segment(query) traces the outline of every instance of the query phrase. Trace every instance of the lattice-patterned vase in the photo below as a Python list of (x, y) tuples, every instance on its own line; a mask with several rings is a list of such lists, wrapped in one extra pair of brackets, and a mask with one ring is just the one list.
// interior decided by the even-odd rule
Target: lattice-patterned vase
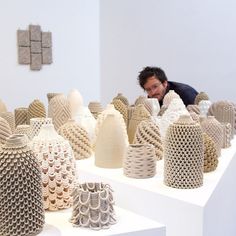
[(11, 129), (8, 123), (4, 118), (0, 117), (0, 146), (4, 144), (5, 144), (6, 140), (12, 133)]
[(199, 92), (195, 98), (194, 103), (194, 104), (199, 105), (199, 102), (203, 100), (209, 100), (209, 96), (204, 92), (200, 92), (200, 94)]
[(16, 128), (18, 125), (27, 124), (28, 118), (28, 108), (20, 107), (21, 108), (17, 108), (14, 110), (15, 122)]
[(68, 101), (70, 105), (71, 110), (71, 114), (72, 118), (74, 118), (78, 112), (81, 107), (83, 107), (83, 98), (79, 91), (76, 89), (72, 89), (69, 93), (67, 97)]
[(153, 122), (154, 121), (148, 120), (144, 120), (146, 121), (142, 121), (138, 126), (136, 131), (134, 140), (134, 144), (151, 144), (154, 146), (155, 150), (156, 161), (157, 160), (161, 160), (163, 157), (163, 147), (158, 125)]
[(42, 182), (39, 164), (28, 145), (28, 140), (25, 135), (13, 135), (8, 138), (0, 153), (0, 207), (0, 236), (23, 236), (36, 235), (43, 229), (44, 221), (44, 213), (42, 197)]
[(127, 106), (129, 106), (129, 102), (127, 98), (121, 93), (118, 93), (116, 97), (113, 98), (113, 101), (115, 99), (119, 99), (121, 101)]
[(122, 114), (126, 127), (127, 127), (128, 119), (128, 109), (127, 105), (124, 104), (121, 100), (117, 99), (113, 99), (112, 103), (114, 106), (114, 108)]
[(30, 119), (33, 118), (38, 118), (36, 117), (45, 118), (46, 116), (46, 110), (44, 105), (40, 100), (36, 99), (31, 103), (30, 104), (28, 108), (28, 122), (26, 123), (30, 124)]
[(214, 116), (209, 116), (205, 119), (204, 119), (200, 122), (203, 133), (204, 132), (210, 136), (212, 138), (216, 145), (217, 155), (220, 156), (221, 152), (222, 145), (223, 141), (223, 130), (222, 126), (220, 122), (216, 120)]
[(71, 108), (68, 99), (63, 95), (57, 95), (50, 100), (48, 107), (48, 117), (52, 118), (52, 120), (56, 130), (60, 128), (59, 127), (66, 123), (68, 120), (72, 118)]
[(112, 225), (116, 223), (116, 217), (115, 212), (113, 207), (114, 203), (113, 195), (111, 187), (107, 184), (99, 183), (84, 183), (82, 184), (78, 184), (75, 188), (73, 192), (73, 210), (71, 220), (70, 220), (73, 225), (79, 227), (85, 227), (90, 228), (95, 230), (106, 229)]
[(177, 121), (170, 125), (167, 131), (165, 142), (164, 163), (164, 183), (168, 186), (176, 188), (180, 188), (187, 189), (196, 188), (202, 186), (203, 182), (203, 175), (204, 153), (203, 138), (201, 129), (200, 125), (193, 121), (190, 116), (186, 115), (182, 115)]
[(4, 118), (8, 123), (10, 127), (12, 132), (14, 132), (15, 128), (15, 118), (13, 113), (11, 112), (1, 112), (0, 115), (0, 117)]
[(155, 149), (153, 145), (149, 144), (131, 144), (127, 149), (124, 160), (123, 165), (123, 172), (127, 177), (144, 179), (145, 178), (150, 178), (156, 175), (156, 160)]
[(76, 159), (78, 160), (88, 158), (91, 156), (92, 152), (92, 147), (91, 142), (88, 135), (87, 131), (77, 123), (73, 120), (69, 120), (67, 123), (60, 127), (58, 131), (59, 135), (63, 136), (64, 138), (68, 140), (73, 150), (75, 158)]
[(32, 139), (39, 134), (40, 130), (42, 126), (43, 125), (48, 124), (52, 124), (52, 119), (50, 118), (34, 118), (30, 119), (30, 139)]
[(204, 172), (209, 172), (214, 171), (217, 167), (218, 163), (218, 159), (215, 142), (212, 139), (212, 138), (205, 133), (203, 133), (204, 147)]
[(122, 129), (122, 124), (120, 120), (116, 115), (112, 114), (108, 114), (103, 122), (98, 134), (95, 145), (95, 165), (99, 167), (106, 168), (121, 168), (125, 153), (126, 149), (128, 145), (126, 141), (127, 139), (127, 135), (126, 130)]
[(36, 135), (32, 141), (32, 148), (35, 155), (39, 161), (41, 168), (42, 174), (43, 190), (43, 194), (44, 206), (45, 210), (49, 210), (53, 211), (61, 209), (69, 208), (72, 204), (72, 198), (71, 194), (76, 180), (75, 171), (75, 161), (72, 150), (68, 141), (61, 136), (57, 134), (52, 124), (42, 125), (42, 127), (37, 137)]

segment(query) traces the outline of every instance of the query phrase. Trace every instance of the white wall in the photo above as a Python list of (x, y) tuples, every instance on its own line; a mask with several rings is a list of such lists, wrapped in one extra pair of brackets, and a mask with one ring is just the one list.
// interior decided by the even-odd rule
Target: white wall
[(169, 80), (173, 80), (188, 83), (194, 87), (199, 91), (205, 91), (210, 97), (212, 101), (226, 99), (236, 102), (235, 90), (236, 68), (236, 26), (235, 28), (236, 16), (235, 12), (236, 6), (235, 0), (227, 0), (223, 1), (217, 0), (184, 0), (180, 1), (156, 0), (101, 0), (100, 9), (100, 15), (101, 75), (101, 97), (103, 103), (107, 103), (120, 91), (129, 98), (131, 103), (138, 95), (143, 94), (137, 83), (138, 72), (144, 67), (148, 65), (158, 66), (164, 69), (167, 75)]
[[(27, 106), (37, 97), (47, 105), (46, 93), (51, 92), (62, 92), (66, 94), (73, 88), (79, 89), (84, 98), (85, 105), (92, 100), (100, 100), (99, 59), (99, 0), (42, 0), (38, 1), (26, 0), (13, 0), (3, 1), (0, 1), (0, 26), (1, 30), (0, 57), (0, 97), (6, 104), (10, 111), (19, 106)], [(42, 31), (51, 31), (53, 44), (53, 64), (49, 65), (43, 65), (41, 71), (31, 71), (28, 65), (18, 65), (17, 42), (16, 33), (18, 29), (28, 29), (28, 24), (40, 24)]]

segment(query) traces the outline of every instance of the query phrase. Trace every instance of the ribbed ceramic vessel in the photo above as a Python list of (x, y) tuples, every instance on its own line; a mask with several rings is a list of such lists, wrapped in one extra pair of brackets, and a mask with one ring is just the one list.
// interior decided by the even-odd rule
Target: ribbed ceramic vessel
[(140, 122), (144, 120), (149, 120), (151, 119), (151, 115), (150, 114), (146, 109), (143, 104), (139, 104), (138, 106), (135, 106), (132, 116), (129, 122), (128, 133), (129, 143), (131, 144), (133, 143), (136, 131), (137, 128)]
[(7, 108), (4, 102), (0, 99), (0, 113), (3, 112), (7, 112)]
[(160, 133), (158, 125), (153, 122), (154, 121), (148, 120), (147, 120), (140, 122), (140, 123), (137, 128), (135, 135), (134, 142), (134, 144), (150, 144), (154, 146), (155, 150), (156, 161), (157, 160), (161, 160), (163, 157), (163, 147)]
[(4, 118), (8, 123), (10, 127), (12, 132), (14, 132), (15, 128), (15, 118), (13, 113), (11, 112), (1, 112), (0, 115), (0, 117)]
[(68, 140), (73, 150), (75, 159), (79, 160), (81, 159), (85, 159), (90, 157), (92, 153), (92, 147), (91, 142), (89, 138), (88, 134), (84, 128), (83, 128), (77, 123), (73, 120), (69, 120), (68, 122), (59, 128), (58, 133), (58, 134), (62, 136), (67, 140)]
[(194, 103), (194, 104), (199, 105), (199, 102), (203, 100), (209, 100), (209, 96), (204, 92), (200, 92), (200, 94), (199, 92), (195, 98)]
[(124, 104), (121, 100), (117, 99), (113, 99), (112, 103), (114, 106), (114, 108), (122, 114), (126, 127), (127, 127), (128, 119), (128, 109), (127, 105)]
[(12, 133), (11, 129), (8, 123), (4, 118), (0, 117), (0, 146), (4, 144), (5, 144), (6, 140)]
[(20, 107), (21, 108), (17, 108), (14, 110), (15, 122), (16, 128), (19, 125), (27, 124), (28, 118), (28, 108)]
[(28, 110), (28, 122), (26, 123), (30, 124), (30, 119), (33, 118), (37, 118), (37, 117), (41, 118), (45, 118), (46, 116), (46, 110), (44, 105), (40, 100), (36, 99), (29, 105)]
[(48, 124), (42, 126), (38, 136), (35, 136), (31, 143), (32, 143), (32, 148), (35, 155), (39, 162), (41, 167), (43, 188), (43, 193), (44, 209), (52, 211), (63, 209), (71, 207), (72, 203), (72, 191), (74, 187), (76, 179), (75, 170), (75, 159), (70, 145), (68, 141), (61, 136), (57, 134), (52, 124)]
[(13, 135), (8, 138), (0, 153), (0, 207), (0, 236), (23, 236), (36, 235), (42, 231), (44, 223), (44, 213), (42, 197), (42, 182), (39, 164), (28, 145), (28, 141), (25, 135)]
[(188, 189), (196, 188), (202, 186), (203, 182), (203, 175), (204, 153), (203, 138), (201, 129), (200, 125), (195, 122), (187, 115), (182, 115), (177, 121), (170, 125), (167, 131), (165, 142), (164, 163), (164, 182), (167, 186), (175, 188)]
[(193, 112), (199, 115), (200, 115), (200, 110), (198, 105), (195, 105), (191, 104), (187, 106), (187, 107), (188, 112)]
[(68, 101), (70, 105), (71, 110), (71, 114), (72, 118), (74, 118), (78, 112), (81, 107), (83, 107), (83, 98), (79, 91), (76, 89), (72, 89), (68, 94), (67, 99), (68, 97)]
[(211, 106), (212, 102), (209, 100), (201, 100), (198, 105), (200, 111), (200, 115), (205, 116), (207, 116), (209, 107)]
[(63, 95), (63, 93), (47, 93), (48, 105), (50, 101), (53, 97), (54, 97), (58, 95)]
[(72, 118), (71, 108), (68, 99), (63, 95), (59, 95), (52, 98), (49, 103), (48, 110), (48, 117), (51, 118), (56, 130), (60, 128), (59, 127), (66, 123), (68, 120)]
[(100, 129), (99, 130), (95, 146), (95, 165), (99, 167), (106, 168), (121, 168), (125, 153), (126, 149), (128, 145), (126, 141), (127, 137), (127, 135), (122, 127), (122, 124), (120, 120), (116, 115), (112, 114), (108, 114), (102, 124)]
[(160, 105), (158, 101), (158, 99), (154, 98), (146, 98), (146, 100), (144, 102), (144, 106), (149, 112), (151, 116), (156, 117), (158, 114), (160, 110)]
[(204, 147), (204, 172), (209, 172), (213, 171), (217, 168), (218, 164), (218, 159), (215, 142), (212, 139), (212, 138), (205, 133), (203, 133)]
[(168, 107), (172, 100), (176, 98), (179, 99), (180, 99), (180, 96), (173, 90), (169, 90), (169, 92), (164, 96), (163, 101), (163, 106), (164, 104), (167, 108)]
[(235, 131), (236, 114), (235, 107), (233, 103), (228, 101), (219, 101), (214, 103), (209, 107), (208, 114), (209, 115), (214, 116), (219, 122), (224, 123), (230, 123), (231, 125), (231, 139), (233, 138)]
[(73, 225), (77, 227), (84, 227), (89, 228), (94, 230), (98, 230), (110, 228), (110, 226), (116, 223), (116, 217), (113, 205), (114, 205), (113, 192), (111, 188), (108, 184), (100, 183), (94, 182), (96, 183), (86, 183), (78, 184), (75, 188), (73, 192), (73, 210), (71, 220), (70, 220)]
[(223, 145), (223, 130), (222, 126), (220, 122), (216, 120), (214, 116), (208, 116), (200, 122), (203, 133), (204, 132), (210, 136), (215, 143), (216, 145), (217, 154), (219, 157), (221, 153), (221, 149)]
[(113, 101), (115, 99), (119, 99), (121, 101), (127, 106), (129, 106), (129, 102), (127, 98), (121, 93), (118, 93), (116, 97), (113, 98)]
[(15, 130), (14, 133), (15, 134), (25, 134), (29, 139), (30, 137), (30, 125), (18, 125)]
[(146, 178), (150, 178), (156, 175), (156, 160), (155, 149), (153, 145), (147, 144), (131, 144), (127, 149), (124, 160), (123, 167), (123, 172), (127, 177), (134, 178), (142, 179)]
[(89, 103), (88, 106), (88, 107), (90, 111), (93, 115), (96, 120), (98, 116), (98, 115), (101, 114), (102, 110), (103, 112), (103, 108), (100, 102), (93, 101)]

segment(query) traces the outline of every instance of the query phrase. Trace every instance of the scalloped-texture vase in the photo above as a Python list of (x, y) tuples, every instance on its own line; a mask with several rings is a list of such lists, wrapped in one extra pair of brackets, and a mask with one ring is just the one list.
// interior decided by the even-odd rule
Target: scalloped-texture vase
[(42, 175), (43, 193), (44, 209), (52, 211), (63, 209), (71, 207), (72, 203), (72, 198), (71, 194), (75, 184), (76, 179), (75, 168), (75, 159), (70, 145), (68, 141), (63, 138), (62, 136), (58, 135), (52, 124), (46, 124), (48, 125), (43, 125), (38, 135), (39, 136), (35, 136), (31, 143), (33, 151), (40, 164)]
[(113, 101), (115, 99), (119, 99), (120, 100), (127, 106), (129, 106), (129, 102), (127, 98), (121, 93), (118, 93), (116, 97), (113, 98)]
[(4, 118), (0, 117), (0, 146), (4, 144), (5, 144), (6, 140), (12, 133), (11, 129), (8, 123)]
[(200, 115), (205, 116), (207, 116), (208, 110), (212, 103), (210, 100), (201, 100), (198, 104), (198, 106), (200, 111)]
[(63, 93), (47, 93), (48, 105), (50, 101), (53, 97), (54, 97), (58, 95), (63, 95)]
[(73, 209), (72, 216), (70, 222), (75, 226), (90, 228), (90, 229), (97, 230), (110, 228), (110, 226), (116, 223), (116, 217), (113, 205), (114, 205), (113, 195), (113, 191), (110, 186), (110, 185), (102, 183), (86, 183), (78, 184), (75, 188), (73, 192)]
[(179, 95), (173, 90), (169, 90), (169, 92), (164, 96), (163, 101), (163, 106), (164, 104), (167, 108), (168, 107), (172, 100), (176, 98), (179, 99), (181, 99)]
[(91, 142), (88, 135), (87, 131), (83, 128), (77, 123), (73, 120), (69, 120), (68, 122), (59, 128), (58, 133), (58, 134), (62, 136), (69, 141), (70, 144), (74, 153), (74, 155), (75, 159), (79, 160), (81, 159), (85, 159), (90, 157), (92, 153), (92, 147)]
[(17, 127), (19, 125), (27, 124), (28, 118), (28, 108), (22, 107), (18, 107), (20, 108), (16, 108), (14, 111), (15, 121), (15, 126)]
[(42, 197), (42, 182), (39, 164), (28, 145), (28, 141), (25, 135), (13, 135), (8, 138), (0, 153), (0, 197), (0, 236), (17, 236), (36, 235), (43, 229), (44, 221), (44, 213)]
[(160, 105), (158, 101), (158, 99), (154, 98), (146, 98), (146, 100), (144, 102), (144, 106), (149, 112), (151, 116), (156, 117), (158, 114), (160, 110)]
[(144, 96), (140, 96), (137, 98), (136, 99), (134, 103), (135, 106), (138, 106), (140, 104), (144, 104), (144, 102), (146, 99), (146, 97)]
[(0, 113), (3, 112), (7, 112), (7, 108), (4, 102), (0, 99)]
[(39, 134), (40, 130), (42, 126), (43, 125), (48, 124), (52, 124), (52, 118), (31, 118), (30, 121), (30, 139), (32, 139)]
[(235, 128), (236, 114), (235, 107), (233, 103), (228, 101), (219, 101), (214, 103), (209, 107), (208, 111), (208, 115), (215, 116), (215, 117), (219, 122), (224, 123), (230, 123), (231, 125), (231, 140), (233, 137), (235, 132)]
[(30, 125), (18, 125), (15, 130), (14, 133), (15, 134), (25, 134), (29, 139), (30, 137)]
[(153, 145), (147, 144), (132, 144), (128, 146), (125, 156), (123, 164), (123, 172), (127, 177), (134, 178), (142, 179), (146, 178), (150, 178), (156, 175), (156, 160), (155, 149)]
[(88, 107), (90, 111), (93, 115), (96, 120), (98, 116), (98, 115), (101, 114), (102, 110), (103, 112), (103, 108), (100, 102), (92, 101), (88, 104)]
[(216, 120), (214, 116), (208, 116), (207, 118), (200, 122), (203, 132), (204, 132), (210, 136), (212, 138), (216, 145), (216, 148), (218, 157), (219, 157), (221, 153), (221, 149), (223, 145), (223, 130), (222, 126), (220, 122)]
[(158, 125), (153, 122), (154, 121), (148, 120), (147, 120), (140, 122), (140, 123), (137, 128), (135, 135), (134, 142), (136, 144), (150, 144), (154, 146), (155, 150), (156, 161), (157, 160), (161, 160), (163, 157), (163, 147)]
[(36, 99), (31, 103), (30, 104), (28, 108), (28, 124), (30, 124), (30, 119), (33, 118), (38, 118), (36, 117), (45, 118), (46, 116), (46, 110), (44, 105), (40, 100)]
[(140, 122), (144, 120), (149, 120), (151, 119), (151, 115), (150, 114), (146, 109), (143, 104), (139, 104), (138, 106), (135, 106), (132, 116), (129, 122), (128, 133), (129, 142), (130, 144), (133, 143), (136, 131), (137, 128)]
[(200, 110), (198, 105), (195, 105), (191, 104), (186, 107), (188, 111), (189, 112), (193, 112), (199, 115), (200, 115)]
[(221, 123), (221, 124), (223, 128), (223, 139), (222, 148), (227, 148), (231, 146), (231, 124), (229, 123)]
[(189, 115), (184, 115), (179, 117), (177, 121), (170, 125), (167, 131), (165, 142), (164, 163), (164, 183), (168, 186), (176, 188), (187, 189), (196, 188), (202, 186), (203, 182), (204, 151), (203, 138), (201, 129), (200, 125), (193, 121), (192, 120)]
[(0, 115), (0, 117), (4, 118), (8, 123), (10, 127), (12, 132), (14, 132), (15, 128), (15, 118), (13, 113), (11, 112), (1, 112)]
[(128, 145), (126, 141), (127, 139), (127, 135), (126, 130), (123, 129), (121, 120), (115, 115), (113, 114), (108, 114), (102, 124), (99, 130), (95, 145), (95, 165), (99, 167), (106, 168), (121, 168), (125, 153), (126, 149)]
[(67, 122), (68, 120), (72, 118), (71, 108), (68, 99), (63, 95), (59, 95), (54, 97), (50, 100), (48, 107), (48, 117), (51, 118), (56, 130), (58, 130), (60, 126), (61, 126)]
[(217, 168), (218, 162), (218, 158), (215, 143), (210, 136), (205, 133), (203, 133), (204, 147), (204, 173), (213, 171)]
[(81, 107), (83, 107), (83, 98), (79, 91), (76, 89), (72, 89), (68, 94), (67, 98), (71, 108), (71, 114), (72, 118), (74, 118), (78, 112)]
[(194, 104), (198, 105), (200, 101), (205, 100), (209, 100), (209, 99), (208, 95), (204, 92), (200, 92), (200, 94), (199, 92), (195, 98), (194, 103)]
[(119, 111), (122, 115), (125, 123), (126, 125), (127, 128), (128, 118), (128, 109), (127, 105), (124, 104), (121, 100), (117, 99), (113, 99), (112, 104), (113, 104), (115, 109)]

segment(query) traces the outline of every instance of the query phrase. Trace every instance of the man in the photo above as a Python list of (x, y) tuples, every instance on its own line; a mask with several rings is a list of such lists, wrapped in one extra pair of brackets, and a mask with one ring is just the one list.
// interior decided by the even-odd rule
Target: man
[(169, 90), (174, 90), (181, 98), (186, 106), (190, 104), (194, 104), (194, 100), (196, 96), (198, 93), (195, 89), (190, 86), (186, 84), (170, 81), (169, 82), (167, 78), (164, 71), (160, 68), (156, 67), (145, 67), (140, 73), (138, 77), (138, 80), (140, 85), (147, 93), (149, 98), (157, 98), (160, 104), (160, 106), (162, 106), (164, 97)]

